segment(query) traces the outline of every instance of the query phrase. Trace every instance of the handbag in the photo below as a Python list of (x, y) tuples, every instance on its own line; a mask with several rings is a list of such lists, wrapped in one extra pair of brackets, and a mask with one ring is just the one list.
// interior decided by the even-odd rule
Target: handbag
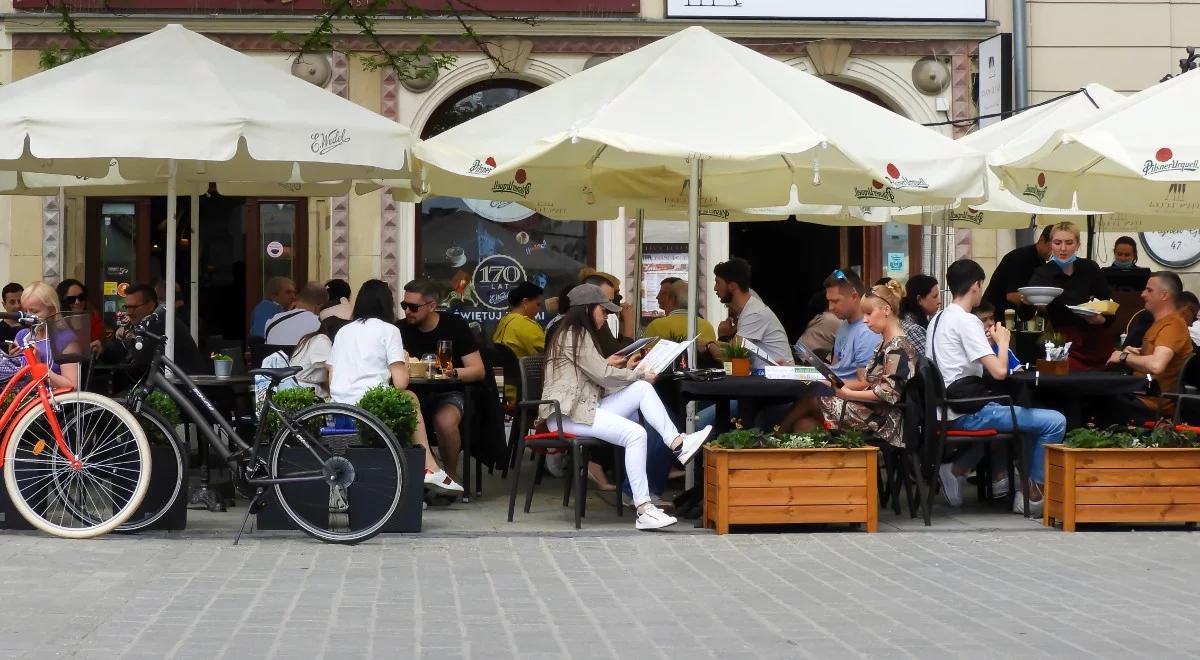
[[(946, 399), (971, 399), (992, 396), (992, 393), (981, 376), (970, 375), (962, 377), (944, 387)], [(973, 414), (982, 409), (989, 402), (985, 401), (974, 401), (963, 403), (946, 403), (951, 411), (960, 414)], [(936, 329), (943, 311), (935, 319), (933, 329), (930, 333), (928, 344), (934, 366), (937, 367), (936, 348)]]

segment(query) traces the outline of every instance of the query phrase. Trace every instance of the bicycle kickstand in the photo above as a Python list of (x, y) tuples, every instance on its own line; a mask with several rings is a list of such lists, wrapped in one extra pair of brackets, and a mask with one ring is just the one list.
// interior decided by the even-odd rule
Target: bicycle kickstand
[(233, 543), (234, 547), (238, 545), (241, 537), (247, 526), (250, 515), (260, 509), (259, 504), (262, 499), (264, 492), (264, 488), (260, 486), (256, 490), (255, 494), (249, 503), (241, 525)]

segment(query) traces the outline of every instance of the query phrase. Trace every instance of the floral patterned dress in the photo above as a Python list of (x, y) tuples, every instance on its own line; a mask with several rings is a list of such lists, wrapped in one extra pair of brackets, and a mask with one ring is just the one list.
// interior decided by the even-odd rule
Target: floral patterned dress
[(867, 403), (845, 400), (834, 396), (820, 397), (820, 404), (825, 420), (835, 428), (841, 428), (872, 434), (896, 447), (904, 447), (901, 410), (898, 405), (903, 395), (908, 379), (916, 372), (918, 355), (915, 347), (907, 336), (899, 335), (890, 341), (880, 345), (867, 368), (866, 378), (871, 390), (879, 399), (879, 403)]

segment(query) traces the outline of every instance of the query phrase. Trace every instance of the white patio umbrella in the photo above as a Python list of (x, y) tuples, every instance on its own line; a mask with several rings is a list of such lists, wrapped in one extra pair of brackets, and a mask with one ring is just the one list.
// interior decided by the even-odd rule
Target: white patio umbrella
[[(173, 242), (176, 228), (175, 198), (181, 183), (186, 189), (215, 182), (260, 182), (294, 184), (376, 178), (402, 178), (412, 135), (406, 127), (175, 24), (153, 33), (0, 88), (0, 168), (73, 175), (82, 163), (94, 168), (83, 174), (102, 179), (116, 174), (125, 181), (164, 182), (168, 206), (168, 241)], [(6, 167), (2, 159), (25, 153), (43, 161), (36, 167)], [(173, 335), (174, 289), (167, 286), (167, 331)], [(166, 268), (173, 275), (175, 264), (174, 251), (168, 249)]]
[(1195, 122), (1194, 109), (1200, 100), (1200, 72), (1193, 71), (1158, 84), (1046, 135), (1031, 135), (1028, 139), (1015, 141), (989, 156), (989, 163), (1008, 189), (1029, 197), (1040, 206), (1068, 207), (1077, 202), (1078, 206), (1146, 217), (1153, 221), (1166, 217), (1191, 219), (1190, 226), (1197, 226), (1194, 218), (1200, 210), (1200, 134), (1192, 128)]
[(698, 27), (691, 27), (507, 104), (419, 144), (414, 150), (424, 193), (514, 201), (551, 216), (584, 205), (601, 207), (604, 217), (615, 217), (617, 208), (644, 209), (648, 218), (673, 209), (689, 213), (690, 335), (695, 334), (698, 229), (701, 208), (743, 209), (787, 204), (793, 184), (801, 201), (817, 204), (882, 206), (943, 203), (984, 196), (982, 155), (831, 84)]

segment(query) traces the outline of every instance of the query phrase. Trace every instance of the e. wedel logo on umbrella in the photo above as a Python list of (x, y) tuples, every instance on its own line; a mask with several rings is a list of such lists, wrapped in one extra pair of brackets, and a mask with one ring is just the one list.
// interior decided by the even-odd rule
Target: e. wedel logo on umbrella
[(347, 129), (334, 129), (329, 131), (313, 133), (311, 136), (312, 143), (311, 148), (312, 152), (319, 155), (324, 155), (345, 144), (350, 142)]
[(1172, 150), (1166, 146), (1156, 152), (1154, 158), (1145, 160), (1142, 171), (1143, 177), (1170, 171), (1182, 171), (1193, 172), (1200, 168), (1200, 160), (1183, 161), (1176, 159)]

